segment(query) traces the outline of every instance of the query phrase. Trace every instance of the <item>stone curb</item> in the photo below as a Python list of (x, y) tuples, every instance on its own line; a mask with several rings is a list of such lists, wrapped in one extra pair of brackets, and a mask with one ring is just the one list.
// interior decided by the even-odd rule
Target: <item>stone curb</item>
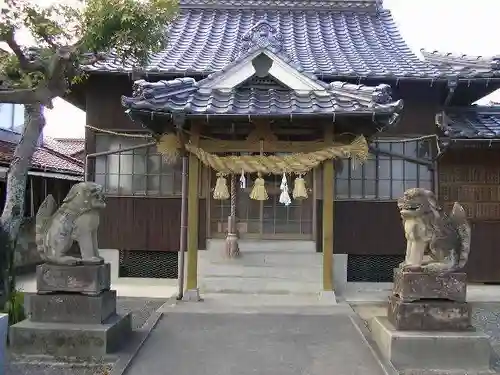
[(140, 336), (134, 344), (129, 346), (113, 366), (112, 370), (110, 375), (121, 375), (125, 374), (133, 360), (139, 352), (145, 342), (151, 333), (163, 316), (163, 312), (154, 311), (147, 320), (141, 328), (135, 331)]
[(364, 320), (351, 308), (353, 307), (349, 305), (353, 313), (350, 316), (351, 321), (368, 347), (372, 353), (374, 357), (381, 367), (381, 368), (385, 375), (398, 375), (400, 374), (392, 364), (392, 363), (383, 357), (374, 341), (371, 337), (371, 333), (366, 325)]

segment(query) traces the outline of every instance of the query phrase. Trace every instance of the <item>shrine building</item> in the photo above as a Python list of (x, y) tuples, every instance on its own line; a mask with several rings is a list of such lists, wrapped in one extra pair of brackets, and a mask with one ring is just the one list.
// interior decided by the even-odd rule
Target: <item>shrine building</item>
[[(473, 227), (473, 242), (468, 270), (471, 281), (500, 282), (500, 258), (493, 253), (500, 236), (500, 181), (499, 150), (494, 143), (500, 139), (500, 109), (471, 104), (500, 87), (500, 61), (492, 58), (462, 56), (422, 51), (422, 57), (412, 52), (401, 36), (390, 11), (378, 0), (180, 0), (179, 14), (168, 28), (169, 48), (155, 55), (143, 70), (116, 60), (113, 56), (86, 68), (89, 76), (77, 99), (87, 114), (87, 178), (104, 185), (109, 205), (102, 218), (98, 244), (104, 249), (116, 249), (120, 255), (120, 275), (132, 277), (176, 277), (181, 230), (182, 155), (188, 156), (187, 200), (187, 289), (200, 288), (199, 262), (209, 252), (222, 251), (228, 234), (236, 234), (243, 260), (246, 248), (272, 252), (275, 245), (283, 255), (297, 247), (309, 252), (320, 262), (316, 290), (331, 290), (350, 281), (392, 281), (392, 269), (404, 259), (405, 240), (395, 200), (408, 188), (421, 187), (435, 191), (446, 210), (458, 199), (466, 208)], [(228, 227), (228, 217), (233, 216), (235, 224)], [(121, 148), (124, 152), (103, 155)]]

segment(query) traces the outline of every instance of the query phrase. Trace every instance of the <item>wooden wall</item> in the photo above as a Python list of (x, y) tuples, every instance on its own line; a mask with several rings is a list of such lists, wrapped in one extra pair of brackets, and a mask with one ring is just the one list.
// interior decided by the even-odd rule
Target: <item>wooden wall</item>
[[(178, 251), (180, 239), (180, 224), (181, 198), (160, 198), (107, 196), (107, 202), (108, 206), (102, 217), (99, 233), (99, 247), (133, 251)], [(90, 77), (88, 84), (86, 103), (87, 124), (102, 129), (111, 129), (118, 132), (145, 131), (138, 124), (133, 122), (125, 113), (120, 101), (121, 95), (130, 95), (132, 90), (132, 80), (126, 76), (98, 76)], [(96, 132), (86, 129), (86, 153), (90, 154), (96, 152), (95, 141)], [(89, 179), (93, 180), (94, 160), (90, 158), (89, 169)]]
[(470, 258), (466, 269), (469, 275), (469, 280), (479, 282), (500, 282), (500, 256), (498, 252), (498, 245), (500, 241), (500, 162), (500, 150), (486, 147), (479, 146), (478, 148), (464, 148), (448, 151), (439, 162), (439, 198), (445, 208), (449, 211), (455, 201), (460, 202), (465, 208), (472, 227), (472, 238)]
[[(467, 270), (470, 282), (500, 282), (500, 257), (497, 246), (500, 242), (500, 163), (500, 149), (462, 149), (449, 152), (440, 160), (438, 178), (439, 189), (438, 195), (444, 208), (449, 211), (456, 200), (462, 203), (466, 209), (472, 229), (472, 245)], [(404, 254), (406, 241), (401, 227), (401, 223), (395, 202), (345, 201), (335, 201), (335, 231), (333, 252), (338, 254), (375, 255), (391, 255)], [(318, 200), (317, 217), (319, 230), (317, 234), (318, 251), (322, 251), (321, 246), (321, 209), (322, 201)]]
[[(335, 201), (334, 244), (333, 253), (338, 254), (375, 255), (395, 255), (404, 254), (406, 245), (400, 217), (395, 202), (351, 201)], [(321, 247), (322, 235), (321, 231), (322, 225), (322, 200), (317, 200), (317, 211), (318, 228), (317, 237), (317, 250), (322, 251)]]

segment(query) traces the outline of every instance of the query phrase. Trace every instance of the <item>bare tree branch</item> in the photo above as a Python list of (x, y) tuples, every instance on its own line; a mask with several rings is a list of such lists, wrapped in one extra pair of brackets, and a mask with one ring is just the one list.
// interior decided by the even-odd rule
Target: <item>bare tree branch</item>
[(0, 90), (0, 103), (8, 103), (29, 105), (32, 104), (41, 104), (45, 106), (50, 109), (53, 107), (52, 100), (59, 95), (54, 96), (50, 90), (44, 85), (40, 85), (36, 88), (32, 89), (22, 89), (4, 90)]
[(14, 35), (15, 35), (13, 27), (0, 35), (0, 41), (6, 42), (9, 47), (14, 53), (19, 61), (22, 70), (27, 73), (32, 72), (44, 72), (44, 66), (40, 63), (36, 61), (30, 61), (23, 52), (20, 46), (16, 41)]

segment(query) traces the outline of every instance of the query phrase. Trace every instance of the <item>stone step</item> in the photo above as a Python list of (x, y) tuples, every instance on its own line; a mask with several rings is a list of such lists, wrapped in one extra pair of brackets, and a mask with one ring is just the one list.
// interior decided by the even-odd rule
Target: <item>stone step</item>
[(322, 263), (322, 255), (319, 253), (304, 253), (280, 251), (269, 252), (267, 251), (260, 251), (242, 252), (242, 256), (240, 258), (228, 260), (221, 251), (204, 251), (199, 253), (200, 259), (215, 264), (227, 264), (245, 266), (265, 266), (302, 267), (320, 267)]
[(266, 266), (246, 266), (222, 264), (200, 264), (199, 271), (200, 278), (215, 276), (213, 277), (237, 277), (262, 278), (280, 280), (292, 280), (315, 281), (322, 277), (322, 267), (312, 267), (308, 266), (300, 267)]
[[(265, 251), (269, 252), (280, 251), (285, 251), (289, 253), (300, 252), (316, 253), (316, 244), (314, 241), (282, 240), (240, 240), (238, 241), (241, 252), (253, 252), (255, 251), (260, 252)], [(207, 242), (207, 251), (223, 251), (225, 244), (225, 239), (209, 239)]]
[(321, 289), (321, 283), (319, 279), (315, 282), (309, 282), (301, 280), (296, 280), (284, 279), (284, 280), (264, 278), (234, 277), (217, 277), (212, 276), (200, 279), (200, 291), (203, 293), (227, 293), (250, 294), (256, 294), (285, 295), (294, 294), (298, 295), (307, 294), (305, 295), (317, 294)]

